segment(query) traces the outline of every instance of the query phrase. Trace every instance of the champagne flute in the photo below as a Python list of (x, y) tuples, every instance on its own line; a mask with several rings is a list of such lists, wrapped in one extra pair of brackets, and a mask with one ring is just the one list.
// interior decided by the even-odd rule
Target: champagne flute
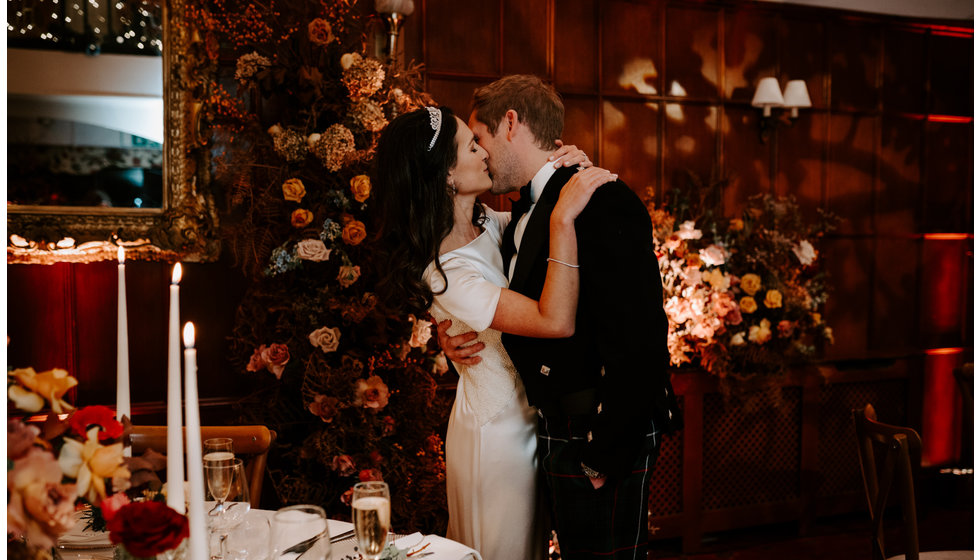
[(277, 510), (271, 520), (270, 549), (269, 560), (298, 560), (301, 555), (303, 560), (329, 560), (331, 556), (331, 543), (325, 511), (321, 507), (314, 505), (294, 505)]
[(223, 464), (229, 464), (234, 457), (233, 448), (233, 442), (232, 438), (210, 438), (203, 441), (203, 459), (206, 463), (210, 461), (220, 462)]
[(216, 555), (212, 553), (212, 558), (223, 558), (227, 555), (226, 542), (230, 530), (238, 526), (244, 519), (250, 508), (249, 486), (241, 459), (233, 459), (226, 464), (222, 464), (217, 461), (206, 461), (204, 467), (208, 489), (206, 499), (210, 500), (207, 505), (215, 504), (208, 510), (208, 520), (212, 535), (217, 534), (220, 539), (220, 552)]
[(367, 560), (377, 560), (384, 550), (390, 526), (390, 498), (388, 485), (384, 482), (376, 481), (355, 483), (352, 502), (353, 520), (354, 527), (360, 553)]

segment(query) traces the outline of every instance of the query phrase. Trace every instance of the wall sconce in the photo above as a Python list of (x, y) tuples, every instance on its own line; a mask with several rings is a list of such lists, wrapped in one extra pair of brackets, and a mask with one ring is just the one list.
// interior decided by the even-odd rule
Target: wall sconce
[(375, 9), (386, 21), (388, 28), (388, 36), (387, 55), (389, 61), (394, 60), (396, 56), (397, 41), (401, 26), (404, 21), (405, 17), (412, 14), (414, 10), (414, 4), (413, 0), (375, 0)]
[[(767, 77), (759, 81), (750, 105), (763, 109), (763, 114), (760, 120), (760, 141), (765, 142), (770, 132), (776, 128), (780, 122), (791, 126), (797, 117), (799, 108), (807, 108), (812, 106), (804, 80), (789, 80), (784, 91), (780, 91), (778, 80), (774, 77)], [(781, 119), (773, 115), (772, 108), (790, 109), (788, 118)]]

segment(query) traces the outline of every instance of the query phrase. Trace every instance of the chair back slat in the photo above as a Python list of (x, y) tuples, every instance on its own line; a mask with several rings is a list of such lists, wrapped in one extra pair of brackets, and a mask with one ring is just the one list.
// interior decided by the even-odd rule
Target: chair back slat
[[(205, 426), (201, 428), (201, 441), (212, 438), (224, 437), (233, 439), (233, 447), (236, 457), (242, 458), (249, 484), (250, 498), (252, 508), (258, 508), (266, 469), (268, 452), (277, 434), (264, 426), (255, 425), (253, 426)], [(167, 426), (133, 426), (129, 437), (134, 455), (139, 455), (149, 449), (162, 453), (166, 453), (167, 441)], [(183, 431), (186, 437), (186, 427)]]

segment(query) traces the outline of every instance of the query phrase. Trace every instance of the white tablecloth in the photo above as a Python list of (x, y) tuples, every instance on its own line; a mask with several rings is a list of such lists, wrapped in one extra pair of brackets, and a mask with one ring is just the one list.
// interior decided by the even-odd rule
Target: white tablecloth
[[(229, 560), (266, 560), (269, 534), (268, 521), (274, 512), (267, 510), (251, 510), (241, 525), (229, 536)], [(461, 544), (436, 535), (425, 535), (414, 533), (406, 536), (395, 535), (395, 545), (402, 549), (407, 549), (412, 555), (408, 559), (443, 560), (483, 560), (478, 552)], [(83, 531), (84, 524), (79, 517), (73, 529), (59, 540), (58, 553), (65, 560), (112, 560), (113, 549), (108, 539), (108, 534)], [(332, 544), (332, 560), (359, 560), (359, 555), (355, 552), (356, 542), (352, 536)], [(352, 522), (328, 520), (328, 529), (331, 536), (339, 536), (353, 529)]]

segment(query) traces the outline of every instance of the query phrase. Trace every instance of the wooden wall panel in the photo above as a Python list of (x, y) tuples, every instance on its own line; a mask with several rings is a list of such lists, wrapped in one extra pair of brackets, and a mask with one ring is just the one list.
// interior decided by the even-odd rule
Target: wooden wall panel
[(719, 26), (720, 10), (708, 8), (693, 4), (669, 5), (666, 11), (666, 23), (665, 27), (666, 43), (664, 70), (665, 95), (715, 100), (719, 97), (720, 84), (719, 69)]
[(830, 162), (828, 166), (828, 181), (827, 204), (829, 209), (843, 218), (838, 231), (842, 233), (870, 233), (872, 228), (875, 160), (875, 117), (860, 117), (850, 114), (838, 114), (831, 117), (829, 141), (830, 145)]
[(607, 101), (603, 103), (602, 155), (602, 165), (617, 172), (620, 176), (634, 191), (643, 196), (648, 185), (656, 188), (658, 144), (658, 106), (640, 101)]
[(879, 92), (880, 27), (862, 22), (835, 22), (830, 26), (829, 35), (831, 86), (831, 106), (838, 109), (871, 111), (877, 108)]
[(885, 29), (883, 36), (883, 63), (882, 92), (883, 108), (887, 111), (921, 114), (925, 111), (926, 93), (926, 35), (922, 30), (897, 29)]
[(440, 105), (444, 105), (450, 107), (456, 115), (464, 121), (468, 121), (471, 108), (473, 91), (477, 88), (490, 82), (486, 81), (467, 80), (463, 81), (448, 79), (428, 79), (428, 91)]
[[(78, 396), (81, 403), (102, 402), (99, 398), (104, 393), (115, 395), (114, 383), (108, 387), (99, 387), (100, 383), (115, 379), (116, 365), (117, 286), (117, 265), (113, 262), (100, 262), (72, 268), (74, 288), (76, 295), (73, 302), (76, 317), (74, 335), (77, 358), (77, 370), (69, 372), (79, 380)], [(141, 322), (141, 303), (159, 295), (154, 293), (134, 293), (133, 298), (127, 300), (131, 327), (129, 336), (139, 341)], [(127, 276), (132, 275), (131, 269), (127, 268)], [(129, 282), (127, 277), (127, 294)]]
[(911, 234), (917, 231), (917, 222), (922, 199), (921, 182), (921, 166), (923, 121), (884, 114), (882, 118), (882, 127), (878, 151), (879, 165), (879, 180), (876, 198), (875, 228), (878, 233), (892, 233)]
[(554, 47), (554, 82), (559, 89), (594, 91), (597, 86), (598, 34), (596, 23), (597, 6), (595, 0), (555, 0), (554, 25), (555, 42)]
[(426, 64), (428, 70), (436, 72), (456, 72), (468, 74), (497, 74), (500, 68), (499, 44), (500, 30), (500, 10), (498, 2), (477, 2), (467, 4), (464, 10), (455, 0), (426, 0), (424, 12), (426, 34)]
[(790, 18), (786, 18), (780, 26), (779, 73), (782, 78), (780, 82), (784, 88), (787, 81), (793, 79), (801, 79), (806, 81), (808, 92), (814, 109), (826, 108), (828, 93), (826, 89), (828, 73), (827, 51), (823, 46), (826, 33), (826, 24), (822, 20)]
[(954, 123), (928, 122), (925, 128), (925, 142), (927, 154), (924, 176), (925, 191), (922, 227), (922, 232), (973, 232), (973, 123)]
[(598, 108), (596, 101), (592, 98), (564, 97), (565, 113), (565, 125), (562, 137), (564, 141), (576, 145), (588, 154), (593, 162), (599, 162), (597, 130)]
[(60, 263), (48, 266), (25, 266), (7, 265), (6, 320), (8, 366), (18, 368), (32, 367), (39, 372), (54, 368), (62, 368), (73, 372), (77, 370), (73, 336), (74, 326), (74, 300), (75, 294), (72, 284), (71, 264)]
[(752, 108), (737, 106), (726, 106), (722, 122), (723, 168), (731, 182), (724, 194), (725, 213), (732, 216), (739, 215), (748, 197), (755, 194), (772, 192), (771, 169), (771, 158), (772, 145), (759, 142), (759, 112)]
[[(870, 334), (869, 332), (869, 349), (874, 353), (905, 352), (914, 352), (918, 342), (918, 311), (909, 304), (916, 299), (919, 258), (922, 241), (909, 237), (886, 237), (876, 240), (873, 265), (874, 277), (872, 288), (873, 300)], [(836, 298), (837, 294), (831, 296)]]
[(973, 114), (974, 105), (973, 74), (973, 37), (952, 36), (935, 33), (929, 39), (929, 70), (930, 96), (929, 112), (934, 114), (967, 116)]
[(966, 266), (972, 264), (968, 257), (968, 252), (972, 250), (972, 240), (950, 239), (934, 239), (926, 238), (922, 245), (921, 268), (925, 272), (921, 277), (920, 316), (921, 320), (920, 329), (921, 343), (927, 348), (940, 348), (959, 347), (970, 343), (963, 339), (965, 316), (973, 311), (966, 307), (966, 290), (963, 281), (967, 276)]
[(778, 131), (777, 161), (775, 193), (781, 196), (794, 195), (802, 206), (805, 216), (810, 219), (815, 217), (817, 208), (824, 208), (824, 193), (826, 142), (828, 117), (822, 112), (802, 112), (793, 126), (784, 128)]
[(843, 359), (856, 359), (866, 356), (868, 351), (868, 335), (872, 290), (869, 263), (873, 262), (873, 241), (865, 238), (832, 238), (824, 241), (821, 246), (828, 272), (834, 279), (834, 289), (825, 309), (825, 315), (834, 332), (835, 343), (827, 348), (827, 358), (832, 360)]
[(675, 186), (682, 185), (687, 179), (689, 171), (707, 180), (710, 175), (715, 159), (717, 131), (719, 127), (720, 111), (718, 106), (692, 104), (666, 103), (665, 108), (665, 124), (663, 154), (664, 162), (664, 185)]
[(625, 92), (652, 95), (664, 93), (663, 78), (664, 70), (661, 34), (662, 25), (661, 10), (654, 5), (620, 1), (602, 2), (601, 32), (602, 36), (601, 62), (602, 66), (601, 85), (603, 92), (612, 95)]
[(726, 10), (724, 25), (724, 95), (733, 102), (747, 103), (751, 101), (755, 87), (759, 80), (764, 77), (776, 76), (777, 68), (777, 51), (771, 46), (777, 44), (776, 19), (773, 13), (750, 10)]
[(520, 0), (503, 0), (503, 27), (507, 33), (502, 42), (503, 54), (503, 74), (535, 74), (545, 76), (549, 73), (549, 45), (550, 26), (547, 2), (528, 2)]

